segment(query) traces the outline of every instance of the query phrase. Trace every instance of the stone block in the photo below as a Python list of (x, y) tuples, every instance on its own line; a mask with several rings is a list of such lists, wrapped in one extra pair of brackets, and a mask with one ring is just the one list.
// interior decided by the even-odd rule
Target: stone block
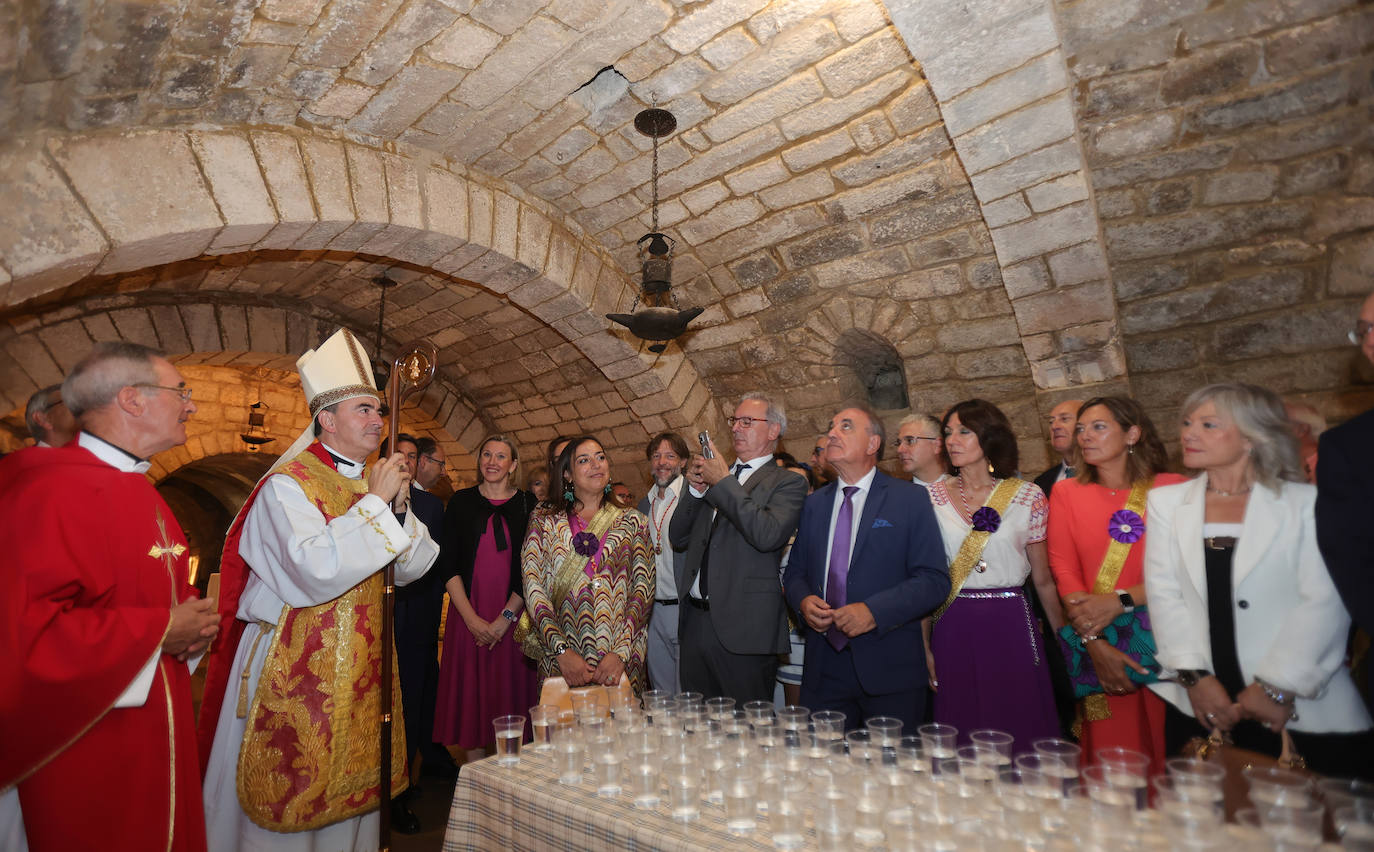
[(219, 209), (227, 224), (211, 246), (211, 251), (224, 247), (237, 247), (256, 243), (272, 230), (278, 218), (252, 146), (246, 137), (233, 134), (196, 132), (190, 135), (190, 141)]
[(966, 167), (971, 174), (981, 172), (1025, 154), (1072, 136), (1074, 132), (1073, 110), (1068, 95), (1064, 93), (992, 121), (956, 139), (955, 144)]
[(1050, 255), (1048, 259), (1049, 267), (1057, 287), (1065, 287), (1090, 281), (1104, 279), (1109, 275), (1108, 264), (1101, 245), (1096, 239)]
[(1314, 206), (1313, 221), (1304, 236), (1309, 242), (1323, 241), (1332, 236), (1374, 227), (1374, 199), (1358, 197), (1323, 198)]
[(466, 183), (463, 179), (447, 171), (432, 167), (426, 172), (424, 189), (426, 226), (431, 231), (453, 237), (458, 243), (457, 247), (468, 239), (468, 193)]
[(1038, 257), (1024, 262), (1002, 268), (1001, 273), (1008, 297), (1014, 300), (1035, 293), (1042, 292), (1050, 288), (1051, 284), (1044, 262)]
[(806, 233), (828, 224), (827, 217), (813, 206), (803, 206), (770, 214), (753, 223), (697, 248), (696, 254), (703, 262), (713, 264), (726, 262), (762, 248), (773, 245), (784, 239)]
[(1211, 350), (1219, 361), (1229, 361), (1296, 353), (1349, 346), (1344, 334), (1352, 322), (1349, 304), (1326, 302), (1298, 307), (1264, 317), (1229, 323), (1218, 323), (1211, 328)]
[(371, 87), (341, 79), (331, 87), (326, 93), (311, 104), (309, 109), (316, 115), (346, 119), (353, 117), (372, 97), (377, 91)]
[(1255, 0), (1254, 2), (1230, 3), (1211, 10), (1206, 14), (1192, 15), (1185, 22), (1184, 46), (1191, 49), (1221, 41), (1231, 41), (1267, 30), (1290, 27), (1308, 20), (1327, 16), (1351, 7), (1350, 0), (1309, 0), (1298, 4), (1276, 0)]
[(700, 55), (717, 70), (723, 70), (732, 66), (757, 49), (758, 45), (750, 36), (745, 28), (740, 27), (727, 31), (703, 46), (699, 51)]
[(719, 204), (707, 213), (682, 223), (678, 227), (680, 233), (689, 244), (700, 244), (754, 221), (766, 212), (765, 208), (755, 199), (747, 197), (733, 199)]
[(661, 35), (663, 42), (680, 54), (690, 54), (723, 31), (745, 20), (768, 4), (766, 0), (712, 0), (712, 2), (698, 8), (678, 21)]
[(816, 66), (816, 70), (830, 95), (834, 97), (842, 97), (891, 70), (906, 65), (910, 60), (905, 46), (895, 33), (889, 30), (881, 30), (866, 38), (820, 61)]
[(475, 19), (503, 35), (509, 36), (521, 28), (546, 4), (540, 0), (479, 0), (469, 14)]
[(1077, 144), (1072, 138), (1021, 156), (979, 174), (969, 176), (969, 180), (979, 200), (985, 204), (1054, 177), (1082, 169), (1084, 164)]
[(1088, 191), (1083, 172), (1074, 172), (1027, 189), (1025, 195), (1033, 211), (1039, 213), (1058, 208), (1068, 204), (1087, 199)]
[(368, 85), (379, 85), (392, 77), (408, 62), (417, 48), (434, 38), (434, 34), (454, 23), (458, 16), (455, 12), (436, 0), (414, 0), (403, 7), (380, 37), (373, 41), (351, 64), (347, 73), (349, 77)]
[(1149, 180), (1159, 180), (1204, 171), (1214, 171), (1222, 168), (1231, 162), (1238, 148), (1232, 142), (1210, 142), (1129, 159), (1117, 165), (1095, 168), (1093, 172), (1094, 188), (1098, 191), (1137, 184)]
[(1252, 207), (1189, 213), (1171, 217), (1130, 224), (1109, 224), (1104, 229), (1110, 257), (1116, 262), (1150, 257), (1169, 256), (1249, 239), (1266, 232), (1288, 230), (1302, 226), (1308, 219), (1308, 211), (1300, 205), (1289, 203), (1256, 208)]
[(814, 102), (824, 94), (823, 88), (813, 73), (807, 72), (797, 75), (773, 87), (760, 92), (731, 106), (704, 124), (701, 130), (714, 142), (722, 142), (777, 118), (794, 112)]
[(958, 376), (968, 379), (988, 378), (996, 376), (1029, 375), (1030, 371), (1024, 350), (1019, 345), (962, 353), (955, 358), (955, 371)]
[(825, 289), (831, 289), (865, 281), (885, 278), (904, 273), (910, 269), (910, 262), (899, 246), (852, 255), (812, 267), (810, 271), (818, 287)]
[[(671, 197), (685, 190), (721, 175), (756, 159), (761, 151), (774, 150), (782, 146), (782, 137), (775, 125), (769, 124), (724, 142), (690, 158), (682, 165), (663, 174), (660, 179), (660, 192), (662, 197)], [(634, 185), (643, 181), (641, 176)]]
[(1145, 213), (1155, 216), (1181, 212), (1191, 207), (1194, 197), (1194, 182), (1191, 178), (1160, 182), (1145, 193)]
[(888, 25), (887, 19), (881, 7), (876, 4), (856, 4), (851, 6), (843, 6), (835, 9), (832, 13), (832, 19), (839, 34), (848, 42), (853, 42), (873, 31)]
[(1362, 10), (1357, 3), (1355, 8), (1310, 25), (1281, 30), (1265, 39), (1264, 64), (1269, 73), (1276, 76), (1285, 76), (1302, 74), (1312, 69), (1326, 67), (1358, 55), (1368, 46), (1370, 19), (1367, 8)]
[(403, 67), (386, 85), (371, 98), (363, 109), (349, 121), (349, 127), (368, 134), (385, 138), (395, 138), (441, 101), (463, 81), (467, 79), (462, 72), (418, 63)]
[[(52, 358), (38, 338), (30, 335), (26, 335), (12, 338), (3, 345), (10, 358), (0, 358), (0, 362), (5, 362), (19, 368), (27, 379), (33, 383), (29, 393), (46, 386), (61, 383), (65, 377), (61, 369)], [(5, 367), (0, 366), (0, 370), (5, 370), (5, 377), (8, 381), (13, 378)]]
[(389, 220), (393, 225), (418, 230), (425, 229), (425, 219), (423, 209), (423, 200), (420, 189), (420, 177), (411, 161), (398, 156), (387, 156), (384, 162), (387, 185)]
[(1133, 215), (1138, 212), (1139, 206), (1134, 192), (1128, 188), (1120, 190), (1104, 191), (1096, 193), (1095, 198), (1100, 219), (1108, 219), (1121, 218)]
[[(576, 40), (577, 32), (547, 18), (537, 17), (489, 54), (479, 67), (466, 75), (454, 94), (455, 98), (477, 109), (484, 109), (494, 104), (509, 92), (515, 84), (558, 55)], [(486, 4), (492, 8), (513, 5), (508, 0)]]
[(1374, 281), (1374, 233), (1365, 233), (1332, 241), (1330, 265), (1327, 282), (1327, 293), (1338, 296), (1364, 296), (1368, 294)]
[(90, 352), (93, 341), (80, 321), (69, 321), (41, 328), (37, 333), (47, 350), (53, 357), (64, 375), (68, 374), (75, 365)]
[(789, 268), (798, 269), (815, 265), (862, 252), (865, 248), (862, 229), (858, 224), (828, 229), (780, 246), (779, 252)]
[(1117, 311), (1110, 285), (1105, 282), (1094, 282), (1080, 286), (1043, 292), (1013, 300), (1012, 304), (1018, 324), (1023, 334), (1032, 334), (1063, 329), (1082, 324), (1113, 320)]
[[(962, 353), (1008, 346), (1019, 342), (1020, 337), (1015, 319), (1009, 316), (1003, 317), (954, 322), (944, 324), (936, 331), (936, 337), (940, 350), (949, 353)], [(911, 375), (910, 368), (907, 375)]]
[(1013, 195), (982, 206), (984, 218), (989, 227), (998, 227), (1028, 218), (1032, 214), (1020, 195)]
[(1131, 116), (1151, 113), (1162, 106), (1159, 95), (1159, 89), (1162, 72), (1156, 69), (1102, 78), (1088, 82), (1086, 97), (1081, 97), (1080, 117), (1091, 120), (1110, 118), (1116, 116)]
[(1079, 203), (1036, 216), (1026, 221), (1011, 224), (991, 231), (999, 260), (1007, 265), (1060, 248), (1076, 244), (1096, 234), (1097, 224), (1093, 209), (1087, 203)]
[(271, 20), (300, 25), (309, 25), (315, 22), (329, 0), (264, 0), (259, 10), (262, 15)]
[(949, 32), (936, 33), (928, 19), (930, 4), (905, 2), (901, 13), (889, 5), (889, 14), (927, 76), (937, 97), (943, 102), (1000, 74), (1022, 66), (1032, 59), (1055, 49), (1060, 43), (1049, 4), (1039, 2), (998, 4), (996, 8), (984, 8), (970, 14), (960, 23), (958, 37)]
[(873, 180), (901, 173), (911, 166), (925, 163), (949, 150), (948, 138), (940, 127), (932, 127), (918, 134), (897, 140), (870, 155), (852, 158), (841, 164), (832, 167), (831, 172), (834, 178), (848, 187), (860, 186)]
[[(784, 4), (772, 3), (756, 14), (750, 17), (746, 25), (753, 37), (761, 43), (766, 43), (796, 25), (824, 15), (829, 10), (829, 4), (824, 0), (795, 0)], [(677, 6), (685, 4), (675, 0)]]
[(389, 221), (389, 211), (386, 193), (385, 169), (382, 155), (371, 149), (349, 144), (345, 146), (349, 172), (351, 194), (358, 223), (384, 224)]
[(782, 155), (784, 163), (795, 172), (807, 171), (815, 166), (842, 156), (854, 150), (856, 146), (846, 129), (842, 128), (835, 131), (787, 148)]
[(1064, 59), (1059, 51), (1051, 51), (1014, 70), (962, 93), (943, 105), (941, 111), (946, 126), (951, 136), (959, 136), (1000, 116), (1042, 99), (1067, 88), (1068, 82)]
[(1278, 179), (1278, 170), (1274, 167), (1259, 167), (1244, 169), (1232, 169), (1210, 175), (1205, 179), (1203, 191), (1203, 203), (1209, 205), (1219, 205), (1263, 201), (1273, 196)]
[(875, 111), (857, 120), (851, 124), (849, 129), (852, 137), (862, 152), (867, 154), (885, 145), (893, 140), (895, 133), (883, 113)]
[(300, 151), (294, 137), (285, 134), (259, 131), (249, 134), (268, 188), (281, 221), (285, 223), (313, 222), (316, 218), (313, 200)]
[(1176, 335), (1169, 335), (1150, 339), (1133, 339), (1126, 341), (1125, 350), (1128, 364), (1132, 373), (1140, 373), (1179, 369), (1193, 366), (1201, 361), (1195, 345), (1192, 340)]
[(1314, 194), (1340, 186), (1345, 182), (1350, 162), (1349, 153), (1342, 151), (1328, 151), (1286, 164), (1280, 177), (1279, 197), (1289, 197)]
[(1120, 4), (1105, 0), (1088, 0), (1060, 10), (1066, 44), (1079, 45), (1129, 36), (1140, 36), (1176, 23), (1209, 7), (1207, 0), (1178, 0), (1168, 3), (1140, 3)]
[(1117, 121), (1098, 130), (1094, 137), (1093, 148), (1097, 157), (1112, 160), (1162, 149), (1174, 142), (1178, 128), (1178, 118), (1175, 113), (1160, 112), (1142, 117)]
[(1175, 57), (1181, 29), (1178, 25), (1172, 25), (1149, 33), (1135, 34), (1106, 40), (1081, 43), (1066, 43), (1065, 47), (1071, 58), (1075, 77), (1081, 81), (1163, 65)]
[(943, 296), (957, 295), (965, 290), (965, 283), (958, 267), (953, 264), (934, 268), (917, 270), (903, 276), (889, 284), (891, 295), (895, 298), (911, 301), (918, 301)]
[(826, 130), (851, 119), (883, 103), (893, 94), (909, 83), (910, 76), (907, 70), (897, 70), (883, 76), (843, 97), (823, 99), (817, 103), (783, 117), (779, 122), (784, 136), (790, 140), (796, 139)]
[(829, 173), (821, 168), (778, 185), (773, 186), (758, 193), (759, 200), (771, 210), (781, 209), (828, 197), (834, 192), (835, 184)]
[(1132, 302), (1121, 306), (1121, 326), (1127, 334), (1161, 331), (1195, 324), (1214, 323), (1268, 310), (1299, 304), (1310, 292), (1310, 284), (1305, 269), (1277, 269)]
[(80, 279), (92, 270), (104, 256), (107, 244), (99, 229), (53, 165), (38, 146), (25, 143), (14, 143), (0, 151), (0, 206), (9, 211), (31, 211), (23, 215), (0, 216), (0, 256), (15, 282), (3, 301), (12, 304)]
[(1169, 64), (1161, 83), (1161, 95), (1166, 103), (1177, 103), (1244, 89), (1250, 85), (1260, 61), (1260, 47), (1252, 42), (1238, 42), (1224, 45), (1173, 61)]
[(977, 205), (970, 194), (960, 192), (952, 192), (936, 197), (909, 204), (873, 219), (870, 225), (870, 237), (874, 245), (879, 246), (908, 241), (915, 238), (950, 229), (960, 224), (977, 220), (981, 214)]
[(1353, 91), (1344, 68), (1320, 76), (1301, 80), (1219, 104), (1202, 106), (1191, 111), (1189, 121), (1201, 131), (1224, 132), (1262, 124), (1270, 124), (1294, 117), (1314, 115), (1341, 104)]
[(904, 92), (890, 100), (886, 107), (889, 119), (896, 133), (905, 136), (943, 120), (929, 87), (923, 79), (912, 83)]
[[(106, 273), (121, 272), (195, 256), (205, 251), (223, 224), (210, 193), (203, 180), (187, 138), (181, 133), (158, 132), (114, 137), (68, 138), (49, 142), (49, 149), (114, 245), (98, 269)], [(109, 163), (121, 163), (120, 169), (109, 169)]]

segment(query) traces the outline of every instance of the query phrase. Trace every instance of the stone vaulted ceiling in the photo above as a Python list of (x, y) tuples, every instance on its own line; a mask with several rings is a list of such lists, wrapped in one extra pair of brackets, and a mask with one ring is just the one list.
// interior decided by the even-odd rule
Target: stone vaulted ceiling
[[(393, 343), (418, 333), (437, 337), (451, 363), (444, 392), (426, 403), (452, 441), (498, 427), (532, 444), (560, 429), (619, 430), (620, 457), (632, 461), (647, 429), (713, 424), (730, 396), (758, 387), (782, 392), (805, 443), (840, 401), (862, 395), (873, 357), (900, 363), (914, 410), (935, 410), (974, 394), (1003, 403), (1022, 433), (1028, 468), (1044, 460), (1037, 418), (1064, 394), (1134, 391), (1164, 418), (1195, 384), (1228, 376), (1267, 382), (1342, 417), (1370, 399), (1339, 335), (1370, 278), (1374, 177), (1370, 146), (1371, 10), (1342, 0), (1063, 0), (415, 0), (29, 1), (0, 9), (0, 123), (10, 141), (0, 197), (0, 295), (16, 341), (120, 294), (140, 305), (238, 299), (371, 331), (377, 305), (370, 275), (395, 265), (406, 280), (386, 332)], [(127, 239), (83, 183), (105, 140), (151, 131), (191, 131), (189, 169), (212, 188), (206, 215), (221, 230), (249, 215), (231, 207), (206, 138), (233, 139), (262, 173), (273, 236), (179, 240), (170, 221), (142, 234), (157, 250), (120, 252)], [(495, 216), (485, 253), (409, 255), (303, 225), (286, 241), (284, 223), (333, 218), (313, 155), (340, 140), (348, 144), (342, 219), (362, 223), (369, 181), (391, 185), (393, 164), (418, 172), (427, 235), (445, 187), (468, 185), (464, 222)], [(679, 241), (673, 281), (680, 301), (707, 310), (665, 358), (627, 367), (637, 342), (625, 337), (614, 351), (589, 340), (612, 335), (600, 314), (629, 304), (635, 240), (650, 228), (650, 143), (630, 123), (651, 102), (674, 111), (679, 129), (660, 146), (660, 225)], [(65, 261), (58, 225), (27, 223), (71, 194), (66, 232), (91, 224), (92, 262)], [(560, 238), (578, 259), (598, 258), (588, 287), (551, 272)], [(521, 211), (504, 253), (499, 235), (502, 198)], [(296, 197), (282, 192), (281, 162), (303, 161)], [(522, 292), (523, 270), (566, 285)], [(569, 295), (579, 302), (578, 320), (543, 308)], [(395, 187), (380, 214), (398, 224)], [(386, 164), (368, 172), (364, 149)]]

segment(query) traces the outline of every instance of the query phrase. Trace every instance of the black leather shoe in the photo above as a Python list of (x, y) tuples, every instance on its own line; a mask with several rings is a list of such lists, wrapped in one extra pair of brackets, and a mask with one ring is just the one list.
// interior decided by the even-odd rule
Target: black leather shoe
[(399, 799), (393, 799), (391, 806), (391, 828), (398, 833), (410, 835), (419, 833), (421, 829), (420, 821), (407, 804)]

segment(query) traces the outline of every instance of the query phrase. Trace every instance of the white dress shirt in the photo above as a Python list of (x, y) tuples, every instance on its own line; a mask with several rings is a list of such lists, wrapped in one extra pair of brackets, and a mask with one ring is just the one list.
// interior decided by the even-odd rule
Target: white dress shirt
[[(753, 472), (758, 470), (765, 465), (773, 463), (774, 454), (770, 453), (763, 456), (745, 460), (738, 460), (731, 468), (732, 472), (741, 462), (747, 466), (736, 477), (740, 484), (744, 485)], [(701, 599), (700, 584), (700, 572), (694, 580), (690, 595), (695, 598)], [(698, 491), (695, 487), (688, 485), (690, 492), (699, 499), (705, 496), (705, 491)], [(711, 513), (713, 522), (715, 515), (714, 508)]]
[(649, 507), (649, 531), (651, 539), (657, 547), (655, 561), (657, 573), (655, 599), (678, 601), (674, 568), (674, 553), (668, 541), (669, 526), (680, 502), (685, 476), (679, 475), (666, 486), (661, 487), (656, 484), (651, 487), (648, 497)]
[(866, 499), (876, 476), (877, 467), (873, 467), (856, 482), (846, 482), (843, 477), (837, 475), (836, 488), (826, 539), (827, 543), (824, 579), (821, 596), (827, 598), (830, 560), (838, 517), (844, 501), (844, 488), (850, 486), (858, 487), (851, 497), (852, 511), (849, 546), (849, 558), (851, 567), (854, 553), (854, 548)]

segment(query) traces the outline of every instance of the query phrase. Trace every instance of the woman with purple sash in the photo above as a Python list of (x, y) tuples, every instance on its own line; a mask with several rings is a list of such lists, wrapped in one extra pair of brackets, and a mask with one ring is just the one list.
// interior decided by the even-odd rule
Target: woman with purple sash
[(1033, 739), (1058, 736), (1059, 726), (1044, 644), (1023, 587), (1029, 575), (1054, 630), (1063, 624), (1062, 610), (1049, 569), (1046, 544), (1048, 501), (1035, 484), (1014, 478), (1018, 457), (1015, 435), (1005, 415), (992, 403), (976, 399), (956, 404), (943, 418), (945, 453), (958, 474), (931, 484), (930, 496), (951, 566), (951, 594), (945, 605), (927, 620), (927, 660), (934, 699), (934, 721), (957, 727), (963, 743), (971, 731), (990, 728), (1011, 733), (1017, 753), (1030, 750)]

